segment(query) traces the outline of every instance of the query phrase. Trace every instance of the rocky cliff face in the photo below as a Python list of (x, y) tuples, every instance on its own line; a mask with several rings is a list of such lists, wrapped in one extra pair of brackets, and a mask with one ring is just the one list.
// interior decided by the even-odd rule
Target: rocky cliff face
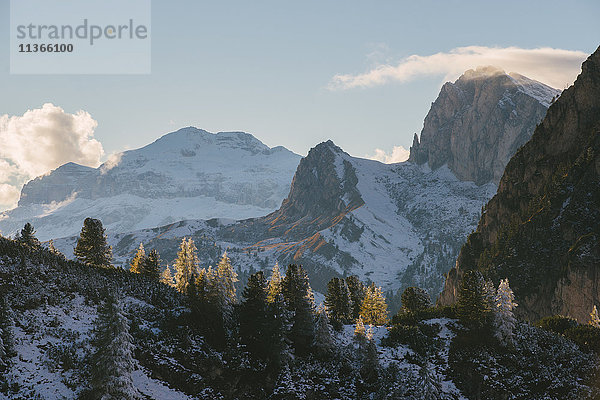
[(552, 99), (561, 92), (515, 73), (507, 74), (503, 71), (493, 67), (481, 67), (465, 72), (455, 83), (445, 83), (424, 121), (424, 126), (419, 139), (416, 134), (411, 148), (409, 161), (419, 164), (428, 163), (433, 170), (446, 163), (459, 179), (473, 181), (480, 185), (491, 181), (497, 184), (509, 159), (531, 136), (536, 125), (543, 118)]
[(593, 305), (600, 305), (600, 48), (582, 64), (582, 71), (573, 86), (564, 91), (555, 103), (551, 105), (545, 118), (537, 128), (530, 141), (521, 148), (509, 162), (499, 185), (498, 192), (487, 205), (475, 233), (471, 235), (461, 251), (454, 268), (449, 273), (439, 303), (450, 304), (456, 300), (456, 293), (464, 271), (477, 267), (495, 280), (508, 277), (520, 305), (517, 310), (522, 317), (532, 320), (552, 314), (566, 314), (586, 323)]
[[(214, 264), (225, 248), (233, 262), (243, 270), (272, 268), (276, 260), (282, 265), (300, 262), (309, 272), (314, 289), (324, 292), (331, 277), (355, 274), (393, 291), (414, 285), (426, 288), (434, 297), (440, 292), (444, 274), (450, 269), (467, 235), (475, 228), (482, 207), (495, 191), (494, 184), (478, 186), (471, 182), (460, 182), (445, 166), (433, 172), (427, 167), (411, 163), (387, 164), (350, 156), (332, 142), (328, 141), (316, 146), (300, 161), (288, 195), (279, 209), (265, 216), (235, 222), (218, 220), (202, 221), (182, 221), (157, 228), (108, 236), (118, 262), (123, 262), (131, 257), (141, 241), (148, 248), (158, 248), (163, 260), (169, 264), (175, 257), (182, 236), (191, 236), (196, 243), (202, 266)], [(56, 246), (68, 253), (72, 251), (74, 238), (55, 241)]]

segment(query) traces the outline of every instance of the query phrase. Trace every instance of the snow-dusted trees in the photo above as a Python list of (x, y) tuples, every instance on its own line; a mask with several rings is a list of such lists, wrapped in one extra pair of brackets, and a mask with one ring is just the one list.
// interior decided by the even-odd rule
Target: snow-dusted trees
[(285, 363), (287, 359), (287, 346), (285, 335), (289, 329), (288, 316), (280, 293), (272, 302), (268, 302), (268, 284), (261, 270), (249, 277), (247, 285), (243, 292), (243, 300), (240, 306), (239, 321), (239, 332), (241, 341), (245, 346), (251, 356), (265, 362), (270, 366), (275, 367)]
[(590, 312), (590, 319), (589, 324), (597, 328), (600, 328), (600, 317), (598, 314), (597, 308), (594, 304), (591, 314)]
[(426, 309), (431, 306), (431, 302), (430, 298), (428, 294), (425, 290), (418, 287), (407, 287), (404, 291), (401, 296), (402, 310), (407, 313), (413, 313), (422, 310)]
[(160, 255), (156, 249), (152, 249), (146, 257), (144, 261), (143, 268), (143, 273), (148, 277), (152, 279), (158, 280), (160, 275)]
[(419, 369), (420, 386), (418, 392), (419, 398), (426, 400), (438, 400), (444, 398), (440, 380), (434, 369), (434, 365), (430, 363), (428, 359), (425, 359)]
[(174, 265), (175, 267), (175, 288), (180, 292), (189, 296), (193, 296), (196, 292), (195, 288), (196, 284), (196, 280), (199, 276), (197, 250), (192, 239), (183, 238), (180, 247), (177, 258)]
[(171, 272), (171, 268), (167, 265), (163, 271), (160, 276), (160, 282), (167, 285), (172, 286), (176, 285), (175, 284), (174, 278)]
[(345, 280), (335, 277), (328, 282), (325, 303), (328, 315), (333, 327), (337, 330), (340, 330), (343, 324), (349, 324), (352, 320), (352, 304), (351, 295)]
[(300, 265), (290, 264), (282, 281), (282, 293), (289, 311), (293, 313), (292, 320), (292, 326), (289, 337), (297, 354), (302, 355), (306, 354), (309, 350), (314, 340), (314, 297), (306, 271)]
[(130, 264), (130, 271), (136, 273), (142, 273), (143, 271), (143, 264), (146, 257), (145, 250), (143, 244), (144, 243), (140, 243), (137, 251), (133, 259)]
[(159, 279), (160, 273), (159, 267), (160, 261), (160, 257), (158, 252), (156, 249), (152, 249), (148, 255), (146, 255), (144, 247), (142, 243), (140, 243), (139, 247), (130, 265), (130, 271), (135, 273), (139, 273), (152, 279)]
[(25, 224), (18, 237), (18, 240), (22, 243), (30, 247), (36, 247), (40, 245), (39, 240), (35, 236), (35, 230), (31, 223), (29, 222)]
[(277, 297), (281, 294), (282, 288), (282, 280), (278, 263), (276, 263), (272, 270), (271, 277), (268, 284), (268, 295), (267, 300), (271, 303), (273, 303)]
[(101, 267), (107, 268), (111, 266), (112, 258), (112, 248), (108, 245), (104, 229), (100, 220), (91, 218), (85, 218), (83, 226), (74, 251), (74, 254), (79, 261), (90, 266)]
[(323, 307), (319, 307), (317, 311), (316, 325), (315, 330), (315, 337), (313, 345), (317, 354), (324, 356), (330, 356), (334, 349), (334, 346), (331, 329), (326, 311)]
[(222, 311), (230, 312), (233, 306), (237, 301), (235, 284), (238, 280), (238, 276), (232, 266), (229, 258), (226, 252), (223, 255), (216, 268), (215, 275), (217, 289), (216, 289), (219, 295), (219, 305)]
[(119, 298), (114, 294), (109, 294), (106, 300), (98, 309), (98, 316), (95, 322), (93, 344), (96, 350), (91, 359), (91, 393), (94, 398), (105, 400), (138, 399), (139, 395), (133, 384), (132, 375), (135, 365), (133, 355), (134, 349), (133, 340), (129, 332), (129, 322), (126, 316)]
[(387, 313), (387, 305), (381, 288), (372, 283), (367, 289), (365, 295), (361, 308), (360, 314), (362, 317), (364, 323), (374, 325), (383, 325), (386, 323), (388, 318)]
[[(4, 380), (10, 367), (10, 359), (12, 356), (12, 346), (13, 342), (12, 333), (12, 311), (11, 311), (5, 294), (0, 293), (0, 390), (4, 384), (7, 384)], [(0, 289), (2, 289), (1, 282), (0, 283)]]
[(249, 277), (247, 284), (242, 293), (243, 300), (240, 306), (239, 327), (239, 332), (241, 341), (246, 347), (248, 351), (252, 356), (261, 360), (267, 360), (269, 353), (270, 342), (269, 331), (269, 325), (271, 321), (269, 309), (269, 304), (267, 300), (267, 282), (262, 271), (259, 271)]
[(352, 304), (352, 322), (359, 318), (362, 304), (365, 296), (366, 288), (364, 284), (359, 280), (358, 276), (353, 275), (346, 278), (346, 283), (350, 293)]
[(508, 278), (500, 281), (499, 287), (495, 296), (494, 320), (495, 324), (495, 335), (502, 345), (508, 345), (513, 343), (513, 331), (516, 324), (516, 320), (513, 313), (513, 309), (518, 305), (514, 301), (514, 295), (509, 285)]
[(479, 271), (473, 270), (465, 273), (462, 280), (458, 296), (457, 307), (457, 313), (459, 318), (463, 324), (472, 329), (481, 329), (490, 325), (492, 312), (491, 294), (488, 285)]

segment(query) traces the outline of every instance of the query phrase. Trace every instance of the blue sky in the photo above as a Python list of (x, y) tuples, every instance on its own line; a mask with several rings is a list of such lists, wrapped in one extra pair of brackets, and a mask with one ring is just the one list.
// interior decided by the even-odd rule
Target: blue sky
[(321, 141), (331, 139), (351, 154), (361, 156), (373, 153), (376, 148), (389, 152), (395, 146), (410, 147), (413, 133), (420, 132), (423, 120), (446, 75), (439, 72), (417, 75), (403, 82), (393, 79), (380, 85), (331, 90), (333, 76), (362, 74), (380, 65), (396, 65), (412, 55), (426, 56), (468, 46), (566, 49), (590, 54), (600, 43), (600, 1), (586, 1), (341, 1), (152, 1), (152, 74), (145, 75), (9, 75), (9, 0), (0, 0), (0, 54), (6, 55), (0, 59), (0, 115), (17, 116), (50, 102), (70, 113), (85, 109), (97, 123), (94, 135), (102, 144), (106, 158), (110, 153), (144, 145), (177, 128), (191, 125), (211, 131), (242, 130), (253, 134), (270, 146), (282, 145), (302, 155)]

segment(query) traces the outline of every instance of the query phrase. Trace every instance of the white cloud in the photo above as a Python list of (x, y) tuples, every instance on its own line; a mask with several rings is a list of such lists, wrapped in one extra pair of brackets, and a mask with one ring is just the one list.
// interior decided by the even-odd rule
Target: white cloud
[(67, 162), (73, 162), (87, 166), (96, 167), (100, 164), (100, 160), (104, 153), (101, 143), (92, 137), (97, 126), (97, 122), (85, 111), (79, 111), (74, 114), (66, 113), (62, 108), (46, 102), (40, 109), (29, 110), (21, 116), (0, 115), (0, 184), (2, 184), (2, 200), (1, 205), (15, 204), (18, 199), (21, 185), (30, 179), (48, 172)]
[(499, 48), (495, 47), (473, 46), (454, 48), (448, 52), (442, 52), (426, 56), (412, 55), (395, 64), (381, 64), (362, 74), (340, 74), (333, 77), (328, 86), (330, 90), (373, 87), (393, 82), (408, 82), (422, 76), (443, 76), (444, 81), (452, 81), (459, 77), (464, 71), (483, 65), (491, 65), (501, 68), (508, 72), (516, 72), (549, 85), (556, 88), (563, 89), (574, 81), (580, 70), (581, 64), (588, 56), (585, 52), (560, 49), (548, 48), (525, 49), (516, 47)]
[(379, 148), (375, 149), (375, 154), (371, 155), (364, 156), (368, 159), (376, 160), (386, 164), (396, 163), (405, 161), (409, 158), (410, 151), (401, 146), (394, 146), (391, 154), (386, 153), (385, 151)]
[(4, 183), (0, 183), (0, 210), (10, 209), (16, 207), (19, 197), (20, 193), (20, 189), (12, 185)]

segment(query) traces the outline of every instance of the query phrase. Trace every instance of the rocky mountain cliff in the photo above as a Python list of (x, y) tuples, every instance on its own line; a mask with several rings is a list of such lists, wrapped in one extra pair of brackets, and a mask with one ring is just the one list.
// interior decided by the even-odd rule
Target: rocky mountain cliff
[(287, 194), (300, 157), (282, 147), (269, 148), (250, 134), (239, 132), (221, 132), (216, 134), (190, 127), (166, 135), (143, 148), (124, 152), (118, 160), (112, 160), (95, 169), (71, 163), (65, 164), (47, 175), (36, 178), (23, 187), (18, 207), (0, 215), (0, 230), (4, 234), (12, 234), (22, 227), (25, 222), (33, 222), (41, 239), (71, 235), (78, 232), (85, 217), (93, 215), (101, 219), (113, 233), (158, 226), (184, 219), (223, 217), (238, 219), (264, 215), (278, 208)]
[[(158, 248), (165, 263), (174, 261), (182, 236), (190, 236), (196, 242), (202, 266), (215, 265), (222, 251), (227, 250), (232, 262), (243, 271), (271, 268), (277, 260), (282, 266), (293, 262), (302, 264), (309, 272), (313, 289), (323, 292), (331, 277), (355, 274), (393, 291), (415, 284), (425, 288), (434, 296), (441, 291), (444, 273), (451, 268), (462, 243), (474, 228), (482, 207), (496, 189), (493, 184), (478, 186), (471, 182), (461, 182), (445, 167), (432, 172), (428, 167), (407, 163), (389, 165), (350, 156), (329, 140), (318, 145), (299, 163), (289, 194), (279, 209), (263, 217), (234, 222), (229, 220), (185, 221), (156, 228), (109, 236), (118, 262), (125, 263), (134, 253), (140, 242), (147, 248)], [(56, 246), (70, 256), (76, 237), (54, 241)]]
[(433, 170), (445, 164), (450, 168), (459, 179), (471, 181), (481, 184), (492, 181), (497, 184), (509, 159), (531, 136), (536, 125), (544, 116), (553, 98), (559, 95), (560, 91), (515, 73), (507, 74), (503, 71), (494, 67), (480, 67), (475, 70), (468, 70), (454, 83), (449, 82), (444, 85), (426, 117), (420, 138), (415, 134), (409, 160), (418, 164), (428, 163)]
[(498, 192), (487, 205), (476, 232), (470, 236), (460, 253), (455, 268), (450, 271), (439, 303), (449, 304), (455, 301), (458, 287), (464, 271), (477, 267), (494, 280), (508, 277), (519, 302), (518, 312), (525, 318), (532, 320), (552, 314), (565, 314), (586, 323), (593, 305), (600, 305), (600, 48), (582, 64), (582, 71), (573, 85), (562, 93), (556, 102), (551, 105), (545, 118), (535, 131), (531, 140), (520, 149), (508, 164), (499, 185)]

